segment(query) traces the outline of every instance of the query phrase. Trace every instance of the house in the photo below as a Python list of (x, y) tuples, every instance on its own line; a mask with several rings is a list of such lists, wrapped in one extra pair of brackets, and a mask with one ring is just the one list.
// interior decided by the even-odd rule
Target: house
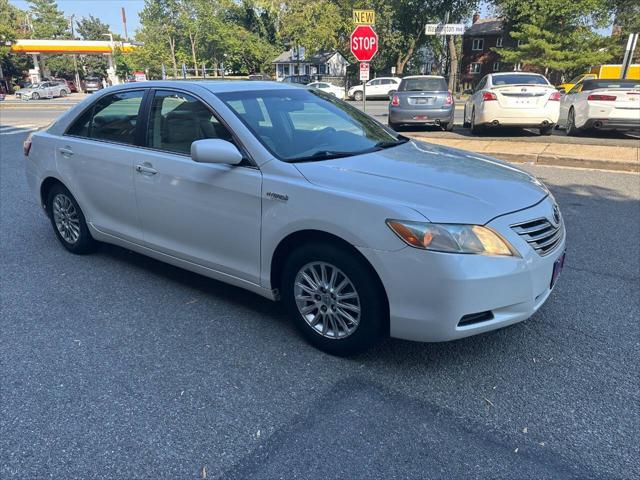
[[(276, 79), (280, 80), (289, 75), (306, 75), (322, 77), (344, 77), (346, 74), (346, 69), (349, 63), (343, 55), (336, 51), (324, 52), (319, 52), (313, 55), (306, 57), (304, 48), (300, 48), (300, 58), (297, 57), (297, 49), (292, 49), (284, 52), (271, 62), (275, 65)], [(298, 66), (301, 68), (298, 73)]]
[(503, 64), (500, 60), (500, 55), (492, 50), (492, 46), (498, 49), (508, 45), (512, 46), (516, 42), (505, 32), (503, 19), (495, 18), (481, 19), (479, 13), (474, 13), (472, 25), (465, 32), (463, 36), (461, 66), (461, 82), (464, 89), (473, 87), (486, 74), (513, 69), (512, 66)]

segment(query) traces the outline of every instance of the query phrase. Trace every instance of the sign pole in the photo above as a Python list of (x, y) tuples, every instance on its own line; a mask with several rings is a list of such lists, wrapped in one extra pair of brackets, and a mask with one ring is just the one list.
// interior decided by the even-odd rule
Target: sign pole
[(366, 81), (363, 81), (363, 112), (366, 112)]

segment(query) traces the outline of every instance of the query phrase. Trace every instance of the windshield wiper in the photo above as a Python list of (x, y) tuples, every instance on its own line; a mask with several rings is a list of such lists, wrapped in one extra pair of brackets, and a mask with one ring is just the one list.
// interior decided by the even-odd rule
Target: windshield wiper
[(398, 135), (397, 139), (392, 141), (382, 141), (378, 142), (374, 145), (374, 149), (381, 149), (393, 147), (399, 145), (406, 143), (411, 139), (402, 135)]
[(325, 160), (345, 157), (359, 154), (359, 152), (334, 151), (328, 150), (322, 150), (314, 153), (310, 155), (301, 157), (295, 157), (287, 160), (287, 162), (291, 163), (311, 161), (321, 160)]

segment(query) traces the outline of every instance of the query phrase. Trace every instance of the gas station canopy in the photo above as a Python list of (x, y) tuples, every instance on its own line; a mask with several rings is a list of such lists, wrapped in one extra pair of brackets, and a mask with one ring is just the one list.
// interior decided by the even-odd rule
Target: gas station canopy
[(19, 39), (12, 43), (11, 48), (11, 53), (39, 54), (43, 53), (56, 54), (60, 53), (65, 54), (109, 54), (113, 53), (113, 49), (117, 47), (124, 53), (129, 53), (137, 46), (133, 44), (122, 42), (100, 41), (72, 40), (49, 40), (27, 39)]

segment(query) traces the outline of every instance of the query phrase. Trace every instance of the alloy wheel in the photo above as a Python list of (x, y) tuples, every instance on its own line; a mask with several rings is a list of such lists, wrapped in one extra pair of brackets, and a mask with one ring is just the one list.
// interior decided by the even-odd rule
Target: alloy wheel
[(346, 274), (335, 266), (325, 262), (312, 262), (303, 266), (296, 275), (294, 283), (294, 293), (296, 305), (300, 314), (308, 325), (317, 333), (328, 339), (342, 339), (348, 337), (356, 331), (360, 323), (361, 313), (360, 297), (353, 283)]
[(62, 193), (58, 193), (54, 198), (52, 203), (53, 209), (53, 218), (58, 232), (65, 241), (70, 244), (75, 244), (78, 240), (80, 236), (80, 221), (77, 210), (69, 197)]

